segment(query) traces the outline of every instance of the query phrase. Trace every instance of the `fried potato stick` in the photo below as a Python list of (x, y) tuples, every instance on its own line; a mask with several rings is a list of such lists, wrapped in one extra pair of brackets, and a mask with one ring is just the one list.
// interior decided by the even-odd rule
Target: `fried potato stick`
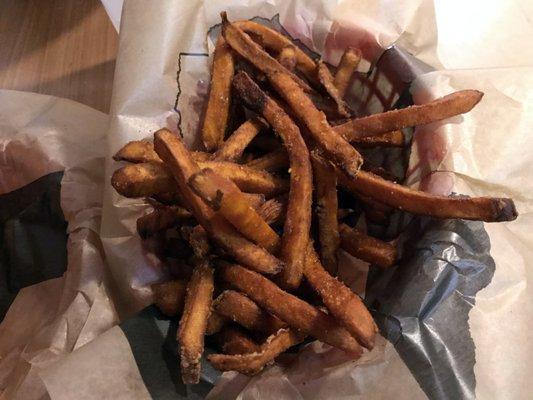
[(170, 228), (176, 226), (181, 222), (189, 220), (192, 218), (192, 214), (181, 206), (163, 206), (155, 209), (151, 212), (137, 219), (137, 231), (139, 235), (143, 239), (153, 234)]
[[(119, 150), (112, 158), (116, 161), (127, 161), (133, 163), (139, 163), (160, 162), (162, 161), (154, 150), (153, 142), (148, 140), (141, 140), (139, 141), (130, 141)], [(191, 153), (193, 158), (197, 161), (206, 161), (211, 159), (211, 154), (205, 152), (193, 151)]]
[(415, 214), (432, 216), (439, 218), (458, 218), (470, 220), (479, 220), (487, 222), (498, 222), (515, 220), (518, 214), (512, 199), (506, 198), (476, 197), (472, 198), (464, 197), (452, 197), (440, 196), (410, 189), (395, 183), (387, 181), (369, 172), (361, 171), (354, 180), (338, 170), (339, 183), (347, 190), (354, 193), (368, 196), (379, 202), (389, 206)]
[[(266, 74), (270, 82), (283, 99), (290, 105), (294, 113), (305, 123), (313, 137), (324, 150), (329, 155), (350, 175), (356, 176), (362, 162), (362, 157), (346, 140), (332, 129), (323, 113), (319, 111), (294, 78), (289, 72), (259, 46), (245, 33), (240, 28), (228, 22), (224, 12), (222, 16), (223, 34), (227, 42), (235, 51), (261, 71)], [(245, 72), (241, 71), (234, 77), (234, 89), (240, 80), (244, 87), (249, 86), (244, 83), (247, 79), (254, 83)]]
[(232, 134), (218, 149), (213, 156), (213, 160), (218, 161), (235, 161), (239, 160), (248, 144), (254, 139), (257, 134), (268, 127), (268, 124), (261, 118), (255, 117), (248, 120), (241, 125)]
[(337, 106), (337, 110), (340, 115), (347, 118), (351, 115), (348, 107), (346, 103), (344, 102), (343, 97), (339, 92), (337, 88), (334, 83), (334, 78), (330, 71), (328, 67), (323, 61), (318, 61), (318, 76), (321, 83), (324, 88), (328, 94), (335, 102)]
[(289, 158), (287, 153), (285, 149), (278, 149), (252, 160), (245, 164), (248, 167), (258, 170), (273, 172), (289, 168)]
[(229, 119), (231, 95), (231, 83), (235, 69), (233, 56), (231, 49), (226, 43), (221, 34), (217, 40), (214, 54), (211, 77), (211, 82), (208, 100), (202, 128), (202, 137), (204, 145), (209, 152), (215, 150), (223, 143)]
[(316, 212), (318, 220), (318, 233), (321, 259), (324, 266), (329, 273), (334, 275), (337, 271), (337, 258), (336, 254), (340, 244), (340, 240), (338, 224), (338, 209), (337, 186), (337, 180), (335, 170), (331, 165), (327, 164), (323, 159), (312, 157), (313, 168), (315, 184), (316, 208)]
[(358, 357), (362, 354), (362, 348), (346, 329), (337, 324), (334, 318), (317, 309), (308, 303), (289, 293), (284, 291), (271, 281), (257, 273), (235, 264), (222, 264), (218, 269), (221, 278), (248, 296), (261, 307), (286, 323), (291, 327), (306, 333), (322, 341)]
[(401, 129), (407, 127), (422, 125), (438, 121), (454, 116), (468, 112), (481, 100), (483, 93), (476, 90), (462, 90), (437, 99), (426, 104), (418, 105), (414, 105), (409, 107), (371, 115), (366, 117), (353, 119), (341, 125), (336, 126), (334, 130), (351, 142), (357, 137), (369, 136)]
[(293, 45), (292, 40), (278, 32), (261, 24), (251, 21), (237, 21), (233, 23), (248, 34), (252, 33), (260, 38), (261, 42), (265, 47), (275, 51), (280, 52), (287, 46), (294, 46), (296, 60), (296, 68), (305, 75), (306, 78), (311, 82), (318, 84), (316, 65), (313, 59), (310, 57), (298, 47)]
[(259, 215), (264, 219), (264, 221), (270, 225), (281, 225), (285, 219), (287, 204), (287, 198), (284, 196), (274, 198), (267, 201), (257, 210)]
[(144, 163), (127, 165), (116, 170), (113, 174), (110, 182), (117, 192), (123, 196), (132, 198), (150, 196), (160, 193), (171, 192), (175, 190), (176, 184), (172, 176), (164, 167), (161, 162), (150, 162)]
[(283, 286), (287, 288), (294, 289), (299, 286), (301, 279), (311, 223), (312, 191), (312, 170), (309, 152), (297, 126), (278, 104), (257, 86), (245, 72), (238, 72), (233, 81), (234, 88), (246, 105), (255, 111), (261, 113), (281, 138), (289, 156), (290, 166), (290, 189), (283, 235), (281, 244), (280, 257), (286, 264), (280, 278)]
[(242, 354), (253, 353), (261, 351), (261, 346), (249, 337), (246, 333), (234, 326), (226, 326), (217, 337), (217, 341), (219, 342), (222, 353), (231, 355), (236, 354)]
[(348, 47), (343, 54), (339, 63), (336, 74), (335, 73), (334, 84), (338, 91), (340, 97), (344, 99), (346, 92), (354, 74), (356, 71), (361, 59), (362, 54), (360, 50), (352, 47)]
[(237, 260), (245, 265), (262, 273), (278, 273), (283, 267), (283, 263), (264, 249), (247, 240), (239, 233), (221, 216), (215, 213), (198, 197), (188, 187), (187, 182), (191, 175), (199, 171), (199, 168), (179, 138), (165, 128), (155, 133), (154, 141), (156, 152), (166, 163), (173, 173), (180, 191), (198, 222), (206, 229), (214, 240)]
[(233, 181), (243, 192), (262, 194), (268, 198), (276, 196), (289, 191), (289, 182), (284, 179), (276, 177), (267, 172), (253, 169), (246, 166), (230, 162), (216, 161), (198, 162), (198, 165), (202, 168), (208, 168), (217, 171), (218, 174)]
[(177, 337), (181, 360), (180, 360), (182, 379), (185, 384), (195, 384), (199, 382), (200, 374), (200, 361), (204, 348), (204, 335), (206, 330), (210, 309), (214, 287), (213, 269), (205, 262), (195, 267), (191, 278), (188, 284), (183, 313), (179, 325)]
[[(162, 193), (171, 193), (177, 189), (176, 182), (167, 167), (161, 162), (152, 162), (126, 165), (116, 170), (112, 176), (111, 183), (118, 193), (126, 197), (147, 197)], [(269, 198), (289, 191), (289, 183), (284, 179), (276, 177), (268, 173), (230, 162), (214, 161), (201, 161), (197, 164), (202, 168), (209, 168), (214, 169), (223, 176), (231, 180), (243, 191), (251, 193), (262, 194)]]
[(401, 130), (397, 130), (388, 132), (371, 136), (356, 137), (351, 143), (357, 148), (361, 148), (386, 147), (403, 147), (405, 144), (405, 136)]
[(212, 310), (211, 311), (207, 323), (206, 331), (206, 335), (210, 336), (211, 335), (215, 334), (221, 331), (226, 324), (227, 320), (226, 318), (217, 313)]
[(183, 311), (186, 290), (187, 284), (187, 280), (174, 280), (166, 282), (158, 283), (151, 285), (154, 302), (161, 312), (166, 315), (171, 317), (179, 314)]
[(253, 332), (260, 332), (269, 334), (287, 326), (283, 321), (263, 310), (253, 301), (246, 296), (238, 292), (231, 290), (226, 290), (213, 302), (213, 307), (216, 312), (222, 315), (249, 330)]
[(376, 334), (378, 329), (370, 313), (358, 295), (354, 293), (340, 281), (333, 277), (324, 269), (320, 263), (311, 243), (307, 254), (305, 272), (305, 278), (313, 288), (320, 296), (330, 313), (337, 318), (348, 331), (364, 346), (369, 349), (373, 348)]
[(120, 149), (112, 158), (116, 161), (127, 161), (135, 163), (154, 162), (159, 162), (161, 161), (154, 149), (152, 141), (143, 140), (141, 141), (133, 141), (129, 142)]
[(279, 53), (277, 58), (280, 64), (290, 71), (294, 71), (297, 62), (296, 55), (296, 50), (294, 45), (288, 45), (283, 47)]
[(382, 268), (387, 268), (393, 265), (397, 259), (397, 250), (395, 246), (391, 244), (369, 236), (354, 228), (350, 228), (347, 224), (340, 224), (341, 244), (342, 248), (350, 254), (362, 260), (378, 266)]
[(225, 218), (240, 232), (247, 238), (260, 245), (275, 255), (278, 251), (280, 246), (280, 240), (278, 236), (253, 208), (244, 195), (234, 183), (229, 180), (222, 177), (210, 169), (204, 169), (190, 177), (189, 184), (193, 191), (205, 201), (213, 210), (218, 212)]
[(260, 346), (260, 351), (252, 353), (231, 355), (225, 354), (213, 354), (207, 357), (213, 367), (221, 371), (237, 371), (246, 375), (254, 375), (260, 372), (267, 364), (271, 362), (280, 354), (289, 348), (302, 342), (305, 336), (302, 334), (290, 329), (282, 329), (267, 339), (265, 343)]

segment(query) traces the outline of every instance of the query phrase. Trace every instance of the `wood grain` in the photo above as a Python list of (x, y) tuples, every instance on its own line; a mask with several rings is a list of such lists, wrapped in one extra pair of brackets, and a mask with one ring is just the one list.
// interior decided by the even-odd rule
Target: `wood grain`
[(85, 104), (104, 112), (109, 112), (114, 71), (118, 42), (118, 36), (99, 0), (0, 0), (0, 88), (30, 91), (68, 98)]

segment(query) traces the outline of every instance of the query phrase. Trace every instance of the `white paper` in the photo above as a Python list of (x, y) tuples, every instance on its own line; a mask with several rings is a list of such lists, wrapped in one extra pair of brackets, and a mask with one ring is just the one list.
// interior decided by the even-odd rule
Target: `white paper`
[[(141, 201), (121, 198), (109, 185), (111, 173), (119, 166), (109, 157), (127, 141), (148, 137), (161, 126), (176, 130), (180, 116), (187, 143), (197, 141), (193, 129), (197, 117), (190, 106), (205, 90), (209, 62), (206, 37), (208, 28), (219, 23), (219, 12), (227, 9), (230, 19), (279, 16), (280, 23), (291, 34), (334, 63), (339, 58), (339, 49), (349, 44), (363, 46), (368, 61), (374, 61), (383, 48), (395, 43), (438, 70), (420, 78), (411, 89), (416, 103), (422, 103), (454, 90), (472, 88), (486, 92), (483, 100), (470, 114), (416, 130), (415, 144), (431, 132), (445, 144), (445, 151), (434, 158), (432, 146), (421, 146), (411, 159), (410, 183), (430, 191), (514, 197), (520, 216), (516, 222), (486, 225), (497, 267), (492, 283), (477, 295), (470, 317), (470, 327), (476, 347), (476, 394), (478, 398), (526, 398), (533, 390), (527, 329), (532, 316), (532, 239), (528, 236), (532, 203), (528, 165), (533, 159), (529, 150), (533, 85), (529, 65), (533, 65), (529, 39), (532, 35), (530, 3), (523, 1), (491, 2), (397, 1), (257, 0), (203, 1), (153, 0), (149, 2), (127, 1), (124, 6), (109, 131), (105, 115), (72, 102), (43, 96), (0, 91), (0, 193), (18, 188), (46, 173), (66, 169), (62, 184), (62, 206), (69, 224), (69, 270), (64, 277), (21, 290), (0, 328), (0, 398), (36, 398), (82, 398), (82, 392), (73, 392), (72, 381), (91, 390), (87, 382), (99, 381), (103, 397), (121, 388), (133, 398), (146, 396), (133, 357), (109, 357), (109, 366), (124, 372), (121, 379), (98, 372), (84, 378), (76, 373), (82, 364), (97, 365), (108, 345), (127, 351), (123, 336), (104, 332), (122, 319), (151, 303), (150, 282), (165, 278), (166, 271), (142, 253), (134, 222), (146, 207)], [(424, 394), (391, 345), (383, 339), (377, 349), (356, 363), (348, 362), (317, 343), (307, 347), (288, 371), (274, 366), (253, 379), (227, 373), (211, 398), (329, 398), (424, 398)], [(178, 89), (176, 78), (179, 67), (182, 92), (178, 106), (180, 115), (173, 109)], [(413, 168), (421, 155), (434, 172)]]

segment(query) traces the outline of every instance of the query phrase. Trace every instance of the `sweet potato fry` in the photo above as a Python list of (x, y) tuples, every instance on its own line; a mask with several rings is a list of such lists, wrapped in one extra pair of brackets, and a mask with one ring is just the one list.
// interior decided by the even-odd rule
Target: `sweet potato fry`
[(278, 273), (283, 267), (283, 263), (264, 249), (247, 240), (240, 234), (221, 216), (215, 213), (198, 197), (188, 187), (187, 181), (194, 173), (198, 172), (199, 168), (179, 138), (165, 128), (155, 133), (154, 143), (156, 151), (171, 170), (176, 180), (177, 184), (191, 211), (197, 220), (208, 232), (215, 241), (238, 261), (253, 269), (265, 273)]
[(233, 57), (230, 47), (226, 43), (221, 34), (217, 41), (214, 53), (211, 78), (211, 83), (208, 101), (202, 128), (202, 138), (205, 146), (208, 151), (216, 150), (223, 142), (229, 120), (229, 116), (231, 95), (231, 83), (235, 69)]
[[(320, 148), (338, 164), (341, 169), (351, 176), (356, 175), (362, 163), (362, 157), (350, 144), (329, 125), (324, 114), (316, 108), (302, 90), (292, 80), (288, 75), (282, 73), (268, 74), (269, 80), (277, 91), (290, 106), (299, 119), (304, 122), (308, 129), (308, 131)], [(235, 76), (234, 82), (240, 75), (240, 73)]]
[(288, 70), (292, 72), (295, 67), (297, 62), (296, 55), (296, 50), (294, 45), (288, 45), (283, 47), (279, 53), (277, 58), (280, 64)]
[(423, 105), (415, 105), (405, 108), (372, 115), (366, 117), (353, 119), (341, 125), (336, 126), (334, 130), (351, 142), (357, 137), (369, 136), (401, 129), (407, 127), (427, 124), (468, 112), (481, 100), (483, 93), (476, 90), (462, 90), (442, 97)]
[(338, 319), (347, 330), (364, 346), (369, 349), (373, 349), (375, 336), (378, 329), (370, 313), (358, 295), (352, 292), (349, 288), (326, 272), (320, 263), (311, 243), (307, 254), (305, 270), (304, 274), (306, 279), (313, 288), (319, 295), (331, 314)]
[(207, 323), (206, 331), (206, 335), (212, 335), (221, 331), (226, 324), (227, 323), (227, 319), (219, 314), (211, 310)]
[[(307, 126), (312, 136), (327, 153), (350, 175), (355, 176), (362, 162), (360, 154), (341, 136), (332, 129), (326, 119), (325, 115), (317, 109), (298, 83), (290, 73), (255, 43), (239, 28), (229, 22), (223, 12), (222, 16), (223, 28), (223, 35), (230, 46), (238, 53), (266, 75), (272, 85), (281, 96), (291, 107), (293, 111)], [(249, 78), (245, 72), (241, 71), (234, 77), (234, 88), (239, 80), (243, 83)]]
[(289, 183), (284, 179), (276, 177), (269, 173), (264, 171), (260, 171), (241, 165), (230, 162), (216, 161), (198, 162), (198, 165), (202, 168), (208, 168), (217, 171), (218, 174), (233, 181), (243, 192), (263, 194), (265, 197), (269, 198), (289, 191)]
[(193, 227), (185, 226), (181, 228), (181, 232), (182, 236), (188, 241), (192, 249), (197, 260), (202, 260), (208, 257), (211, 250), (211, 245), (209, 241), (208, 235), (204, 228), (200, 224)]
[(259, 215), (264, 219), (264, 221), (270, 225), (281, 225), (285, 219), (287, 204), (287, 200), (286, 196), (282, 196), (271, 199), (265, 202), (258, 210)]
[(354, 228), (350, 228), (347, 224), (340, 224), (341, 244), (342, 248), (350, 254), (362, 260), (378, 266), (382, 268), (386, 268), (392, 266), (397, 260), (397, 251), (395, 246), (391, 244), (369, 236)]
[(311, 224), (312, 190), (312, 173), (309, 152), (297, 126), (278, 104), (257, 86), (246, 73), (242, 71), (236, 74), (233, 82), (234, 88), (246, 105), (257, 112), (262, 114), (272, 127), (279, 134), (288, 153), (290, 164), (290, 189), (281, 247), (280, 256), (286, 265), (281, 275), (281, 284), (285, 287), (292, 289), (297, 288), (301, 280), (306, 249), (309, 238), (309, 232)]
[(160, 158), (154, 150), (152, 141), (143, 140), (141, 141), (132, 141), (123, 146), (112, 158), (116, 161), (127, 161), (135, 163), (156, 162), (161, 162)]
[(213, 307), (216, 312), (233, 321), (245, 328), (255, 333), (255, 331), (269, 334), (287, 326), (286, 324), (276, 317), (264, 311), (253, 301), (246, 296), (238, 292), (231, 290), (226, 290), (213, 302)]
[[(280, 33), (261, 24), (251, 21), (245, 20), (247, 21), (237, 21), (233, 23), (247, 33), (252, 33), (260, 38), (262, 45), (274, 51), (281, 52), (286, 46), (293, 46), (292, 40), (288, 38)], [(306, 78), (311, 82), (318, 84), (316, 69), (316, 65), (313, 59), (299, 48), (295, 46), (296, 68), (305, 75)]]
[(236, 354), (240, 354), (255, 353), (261, 351), (261, 346), (249, 337), (246, 333), (234, 326), (226, 326), (220, 333), (217, 338), (218, 342), (219, 342), (222, 353), (231, 355)]
[(279, 149), (271, 152), (263, 156), (252, 160), (245, 164), (248, 167), (258, 170), (273, 172), (289, 168), (289, 158), (287, 153), (285, 149)]
[(356, 71), (361, 59), (362, 54), (360, 50), (352, 47), (348, 47), (345, 51), (342, 57), (338, 66), (337, 71), (334, 78), (334, 84), (338, 91), (338, 93), (341, 98), (345, 97), (347, 89), (351, 81), (353, 76)]
[(380, 146), (383, 147), (403, 147), (405, 144), (405, 136), (401, 130), (397, 130), (388, 132), (371, 136), (356, 137), (351, 143), (357, 148), (371, 148)]
[(181, 313), (183, 309), (187, 284), (187, 280), (174, 280), (166, 282), (158, 283), (151, 285), (155, 305), (157, 306), (162, 313), (168, 316), (175, 316)]
[(133, 198), (138, 197), (150, 196), (154, 194), (174, 191), (176, 188), (176, 184), (171, 174), (163, 167), (162, 163), (151, 162), (149, 163), (131, 164), (118, 169), (113, 174), (111, 180), (112, 185), (118, 193), (124, 196)]
[(200, 374), (200, 361), (204, 348), (204, 336), (210, 311), (213, 291), (214, 287), (213, 270), (206, 261), (196, 267), (188, 284), (183, 314), (180, 320), (177, 337), (181, 360), (181, 367), (182, 379), (185, 384), (195, 384), (199, 382)]
[(137, 232), (141, 238), (145, 238), (153, 234), (170, 228), (179, 224), (180, 222), (189, 220), (192, 218), (192, 214), (185, 209), (179, 206), (166, 206), (154, 209), (153, 211), (137, 219)]
[(247, 238), (258, 244), (274, 254), (278, 252), (280, 245), (280, 240), (277, 234), (272, 229), (251, 206), (244, 195), (234, 183), (229, 180), (222, 177), (210, 169), (204, 169), (190, 177), (189, 184), (195, 193), (199, 196), (215, 211), (226, 218), (233, 226)]
[(337, 258), (336, 253), (339, 247), (340, 241), (338, 225), (338, 214), (337, 182), (335, 169), (321, 158), (312, 157), (314, 177), (315, 182), (316, 210), (318, 221), (318, 234), (320, 246), (320, 253), (322, 262), (327, 271), (331, 274), (336, 274), (337, 268)]
[(290, 329), (283, 329), (268, 338), (266, 342), (261, 346), (259, 352), (244, 354), (226, 355), (228, 354), (212, 354), (207, 358), (215, 368), (221, 371), (237, 371), (246, 375), (254, 375), (260, 372), (265, 366), (276, 358), (281, 353), (291, 347), (303, 341), (305, 335)]
[(241, 157), (244, 150), (257, 134), (268, 127), (268, 124), (261, 118), (254, 117), (248, 120), (241, 125), (233, 133), (218, 149), (213, 156), (213, 160), (218, 161), (237, 161)]
[(281, 289), (271, 281), (254, 272), (235, 264), (224, 264), (219, 266), (218, 270), (222, 279), (244, 293), (261, 307), (286, 323), (291, 327), (306, 333), (324, 342), (341, 349), (357, 358), (361, 355), (362, 349), (356, 340), (330, 316), (321, 311), (295, 296)]
[(368, 196), (386, 205), (415, 214), (432, 216), (439, 218), (458, 218), (470, 220), (479, 220), (487, 222), (495, 222), (510, 221), (516, 219), (517, 213), (513, 200), (509, 198), (478, 197), (474, 198), (464, 197), (452, 197), (440, 196), (410, 189), (395, 183), (387, 181), (369, 172), (361, 171), (355, 180), (338, 171), (339, 182), (346, 190)]
[[(161, 162), (131, 164), (120, 168), (114, 172), (111, 182), (117, 192), (126, 197), (145, 197), (163, 193), (171, 193), (177, 190), (177, 184), (167, 167)], [(278, 178), (266, 172), (257, 170), (241, 165), (229, 162), (215, 161), (201, 161), (197, 164), (202, 168), (216, 169), (218, 173), (234, 182), (241, 190), (246, 192), (264, 194), (268, 198), (289, 191), (289, 183), (284, 179)]]
[[(222, 34), (227, 42), (235, 52), (244, 58), (261, 71), (266, 74), (276, 72), (282, 72), (290, 76), (299, 87), (308, 92), (313, 91), (307, 83), (281, 65), (277, 60), (272, 57), (256, 43), (244, 32), (234, 24), (230, 24), (227, 19), (226, 12), (221, 12), (222, 26)], [(245, 57), (249, 53), (254, 53), (254, 57)]]
[(344, 102), (343, 97), (339, 92), (337, 88), (334, 83), (334, 78), (330, 71), (328, 67), (323, 61), (318, 61), (318, 76), (321, 83), (324, 88), (329, 95), (335, 102), (337, 106), (337, 110), (340, 115), (347, 118), (351, 115), (348, 107), (346, 103)]

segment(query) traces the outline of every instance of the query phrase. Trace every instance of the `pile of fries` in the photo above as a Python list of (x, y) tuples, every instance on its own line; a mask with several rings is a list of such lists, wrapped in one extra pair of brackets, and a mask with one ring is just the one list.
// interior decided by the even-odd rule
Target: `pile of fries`
[[(354, 119), (344, 98), (361, 58), (360, 50), (347, 48), (335, 72), (325, 62), (316, 62), (281, 33), (251, 21), (230, 22), (222, 12), (222, 30), (215, 48), (209, 97), (201, 130), (206, 152), (187, 150), (179, 136), (164, 128), (154, 134), (154, 141), (132, 141), (119, 150), (114, 159), (130, 162), (113, 173), (112, 186), (124, 197), (146, 197), (155, 209), (137, 220), (139, 234), (163, 260), (177, 279), (153, 285), (154, 301), (165, 315), (181, 316), (177, 338), (180, 350), (182, 378), (186, 384), (198, 383), (205, 336), (219, 347), (220, 353), (207, 357), (218, 370), (255, 374), (286, 350), (308, 339), (316, 339), (342, 350), (356, 359), (373, 347), (378, 328), (361, 298), (336, 277), (338, 248), (384, 269), (397, 262), (398, 252), (393, 244), (371, 237), (343, 222), (348, 212), (339, 208), (337, 187), (351, 194), (364, 210), (366, 218), (383, 221), (393, 209), (440, 218), (459, 218), (492, 222), (513, 220), (518, 216), (511, 198), (442, 197), (409, 189), (390, 180), (390, 174), (382, 169), (368, 166), (359, 150), (366, 147), (404, 147), (403, 128), (429, 123), (470, 111), (480, 100), (483, 94), (474, 90), (459, 91), (425, 104)], [(317, 224), (316, 236), (311, 228), (313, 217)]]

